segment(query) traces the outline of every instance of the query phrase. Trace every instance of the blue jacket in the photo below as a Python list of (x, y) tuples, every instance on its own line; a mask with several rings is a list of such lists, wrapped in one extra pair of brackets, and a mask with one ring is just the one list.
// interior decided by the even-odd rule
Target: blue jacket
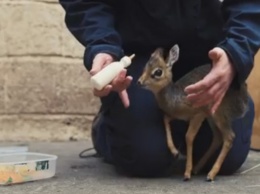
[(155, 0), (59, 0), (66, 13), (65, 21), (67, 26), (70, 31), (80, 43), (86, 47), (84, 59), (84, 63), (88, 70), (91, 68), (93, 57), (100, 52), (107, 52), (119, 58), (126, 54), (134, 53), (139, 54), (150, 54), (157, 46), (168, 48), (177, 42), (180, 46), (182, 59), (189, 58), (192, 62), (204, 58), (214, 46), (218, 46), (222, 48), (227, 52), (237, 71), (237, 80), (241, 82), (245, 81), (253, 68), (254, 61), (254, 57), (260, 46), (260, 0), (224, 0), (224, 4), (217, 0), (163, 0), (159, 1)]

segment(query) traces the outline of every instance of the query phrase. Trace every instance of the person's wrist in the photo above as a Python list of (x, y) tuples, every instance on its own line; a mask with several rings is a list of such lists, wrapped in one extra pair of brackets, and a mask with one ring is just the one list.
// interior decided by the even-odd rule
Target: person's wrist
[(228, 62), (226, 63), (228, 67), (229, 81), (229, 87), (238, 88), (239, 86), (238, 78), (237, 75), (238, 77), (237, 72), (235, 66), (232, 62), (232, 61), (228, 53), (229, 52), (225, 52), (227, 51), (221, 48), (223, 50), (224, 54), (227, 59)]
[(222, 54), (219, 56), (223, 56), (224, 60), (228, 61), (225, 63), (228, 67), (228, 72), (232, 78), (232, 79), (234, 78), (236, 74), (236, 70), (234, 65), (231, 60), (230, 56), (228, 54), (223, 48), (219, 47), (216, 47), (221, 50)]
[(227, 59), (228, 63), (227, 64), (229, 67), (229, 72), (231, 80), (233, 80), (236, 74), (236, 70), (234, 65), (231, 60), (227, 52), (223, 49), (222, 49), (226, 59)]

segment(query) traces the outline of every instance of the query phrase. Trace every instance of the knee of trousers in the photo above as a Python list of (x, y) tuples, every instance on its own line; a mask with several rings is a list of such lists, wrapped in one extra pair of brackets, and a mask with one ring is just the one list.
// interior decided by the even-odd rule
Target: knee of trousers
[[(128, 174), (135, 176), (147, 177), (160, 176), (166, 174), (170, 169), (172, 163), (173, 163), (174, 159), (167, 149), (166, 147), (159, 149), (153, 149), (154, 146), (149, 147), (151, 148), (146, 147), (142, 147), (142, 145), (138, 146), (134, 145), (125, 145), (112, 150), (113, 159), (116, 166)], [(151, 144), (153, 143), (152, 141)]]

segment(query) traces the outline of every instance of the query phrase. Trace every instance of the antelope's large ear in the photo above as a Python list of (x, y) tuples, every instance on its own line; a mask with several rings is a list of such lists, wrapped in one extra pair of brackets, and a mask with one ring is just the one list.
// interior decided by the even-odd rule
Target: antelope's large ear
[(179, 59), (179, 46), (176, 44), (170, 49), (168, 58), (167, 62), (167, 66), (170, 67), (172, 67), (175, 62)]
[(155, 58), (163, 58), (163, 54), (164, 52), (162, 48), (157, 48), (152, 54), (151, 56)]

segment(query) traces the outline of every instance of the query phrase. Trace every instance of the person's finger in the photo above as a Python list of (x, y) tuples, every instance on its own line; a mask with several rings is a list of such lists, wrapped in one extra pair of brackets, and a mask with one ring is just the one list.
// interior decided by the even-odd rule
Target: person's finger
[(186, 97), (186, 99), (190, 101), (192, 103), (196, 102), (205, 91), (198, 91), (200, 92), (188, 94)]
[(119, 86), (119, 90), (123, 90), (127, 89), (130, 85), (131, 83), (133, 78), (131, 76), (127, 76), (124, 80), (124, 82)]
[(132, 77), (130, 76), (125, 77), (126, 75), (126, 71), (127, 70), (123, 71), (119, 74), (121, 75), (116, 76), (118, 77), (116, 78), (112, 81), (113, 90), (118, 92), (123, 90), (127, 88), (130, 84), (132, 80)]
[(125, 90), (127, 89), (124, 90), (120, 92), (119, 91), (119, 95), (125, 108), (129, 107), (130, 105), (130, 103), (127, 91)]
[(92, 76), (94, 75), (101, 70), (104, 65), (106, 61), (104, 58), (100, 57), (96, 58), (95, 58), (92, 65), (92, 69), (90, 71), (90, 75)]
[(100, 97), (106, 96), (110, 93), (112, 89), (112, 85), (109, 85), (105, 86), (102, 90), (98, 90), (94, 89), (93, 92), (95, 96)]
[(215, 108), (213, 107), (219, 99), (224, 92), (225, 94), (225, 90), (222, 88), (219, 90), (218, 90), (212, 99), (208, 99), (207, 102), (206, 101), (204, 105), (208, 105), (212, 106), (208, 108), (210, 109), (206, 109), (204, 110), (206, 114), (211, 115), (212, 115), (212, 108)]
[(130, 85), (133, 79), (133, 77), (131, 76), (127, 76), (125, 80), (125, 85), (127, 89)]
[(212, 106), (210, 111), (212, 115), (214, 115), (216, 111), (219, 107), (219, 106), (221, 103), (225, 94), (225, 92), (222, 92), (221, 94)]
[(112, 58), (109, 57), (104, 55), (99, 55), (93, 60), (92, 69), (90, 71), (90, 75), (93, 75), (100, 71), (105, 66), (112, 62)]
[(130, 103), (127, 91), (126, 90), (129, 86), (131, 83), (133, 78), (131, 76), (127, 76), (125, 79), (123, 84), (124, 84), (121, 89), (123, 90), (119, 92), (118, 92), (124, 106), (125, 108), (126, 106), (126, 108), (130, 106)]
[(198, 92), (207, 90), (214, 84), (219, 80), (219, 76), (213, 69), (209, 74), (205, 76), (202, 80), (188, 86), (184, 89), (185, 93), (189, 94), (194, 93), (198, 93)]
[(216, 83), (208, 90), (203, 91), (198, 94), (195, 94), (191, 96), (189, 96), (188, 94), (187, 99), (191, 101), (194, 107), (200, 107), (208, 104), (214, 100), (219, 91), (222, 91), (220, 83)]
[(193, 102), (193, 107), (196, 108), (197, 108), (207, 105), (211, 102), (212, 102), (212, 99), (208, 98), (205, 99), (207, 100), (202, 101), (198, 101), (194, 103)]
[(116, 85), (121, 84), (125, 81), (126, 71), (127, 70), (123, 69), (116, 78), (112, 81), (112, 85)]

